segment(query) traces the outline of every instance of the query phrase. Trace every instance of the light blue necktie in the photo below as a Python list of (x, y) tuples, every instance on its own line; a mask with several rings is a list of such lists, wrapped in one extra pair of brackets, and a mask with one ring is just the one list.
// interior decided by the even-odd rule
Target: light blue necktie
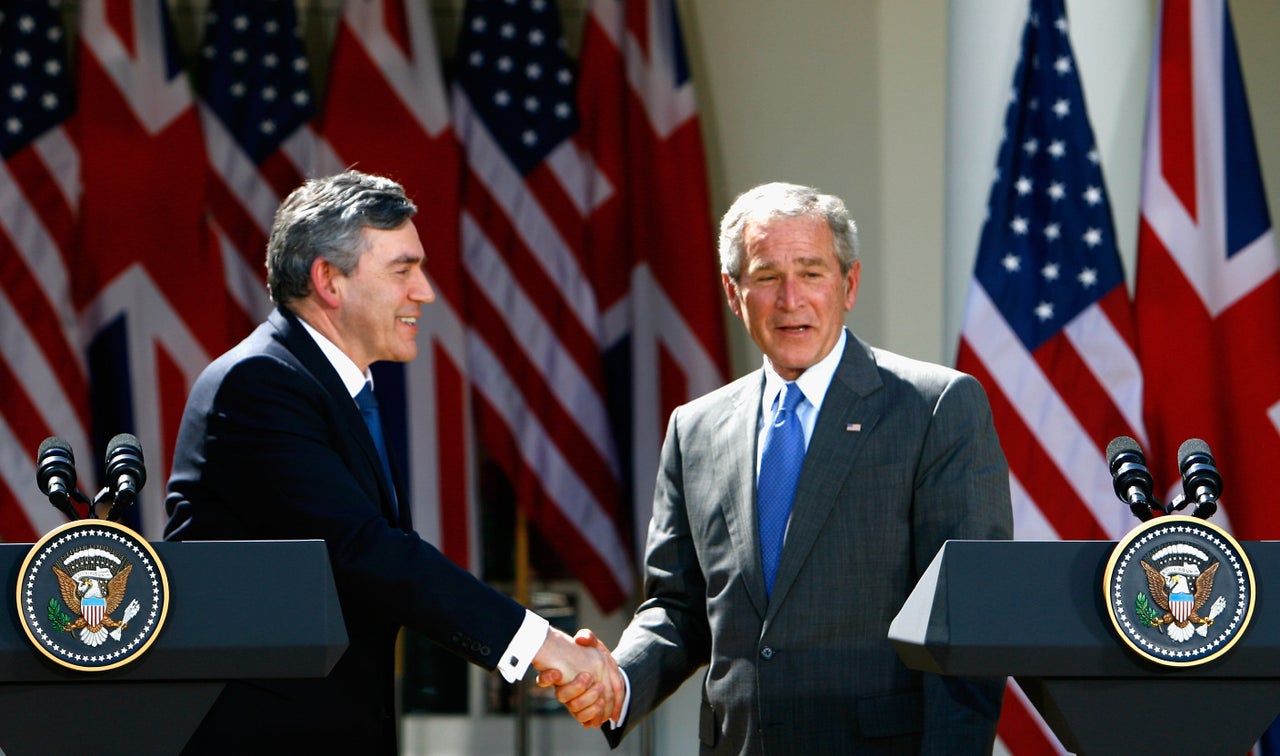
[(387, 485), (391, 495), (392, 511), (394, 516), (398, 517), (398, 504), (379, 413), (378, 404), (370, 382), (366, 381), (363, 389), (355, 396), (355, 400), (372, 437), (381, 463)]
[(787, 526), (806, 449), (803, 429), (795, 410), (805, 398), (793, 381), (786, 384), (772, 423), (765, 439), (758, 478), (757, 500), (762, 560), (767, 593), (771, 595)]

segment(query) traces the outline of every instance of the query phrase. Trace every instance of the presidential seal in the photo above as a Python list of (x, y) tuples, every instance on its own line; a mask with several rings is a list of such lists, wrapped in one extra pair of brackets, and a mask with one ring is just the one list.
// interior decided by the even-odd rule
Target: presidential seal
[(1125, 644), (1142, 657), (1165, 666), (1184, 667), (1206, 663), (1226, 653), (1237, 642), (1250, 621), (1255, 599), (1255, 583), (1251, 565), (1239, 544), (1225, 531), (1203, 519), (1180, 516), (1157, 517), (1132, 530), (1118, 543), (1109, 560), (1104, 574), (1104, 590), (1111, 622)]
[(168, 606), (168, 580), (162, 565), (151, 545), (131, 529), (105, 520), (75, 520), (55, 529), (34, 545), (21, 566), (17, 589), (17, 608), (25, 633), (38, 651), (61, 666), (83, 671), (104, 671), (120, 667), (135, 660), (152, 645), (164, 622)]

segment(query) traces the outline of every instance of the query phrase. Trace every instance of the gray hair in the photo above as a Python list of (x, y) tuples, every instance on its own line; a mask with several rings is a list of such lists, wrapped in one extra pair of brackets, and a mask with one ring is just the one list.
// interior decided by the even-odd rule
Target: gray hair
[(392, 230), (400, 228), (417, 212), (416, 206), (407, 197), (402, 186), (393, 180), (352, 170), (343, 173), (309, 180), (289, 194), (277, 210), (267, 246), (266, 261), (268, 287), (273, 302), (282, 306), (311, 294), (310, 270), (315, 259), (324, 259), (346, 275), (351, 274), (365, 250), (363, 232), (365, 228)]
[(842, 275), (847, 274), (859, 255), (857, 229), (842, 200), (834, 195), (824, 194), (812, 187), (782, 182), (774, 182), (757, 186), (739, 195), (725, 214), (720, 224), (719, 253), (722, 272), (737, 281), (741, 273), (745, 255), (744, 238), (747, 227), (753, 223), (765, 223), (776, 218), (808, 216), (820, 217), (826, 222), (832, 233), (836, 255)]

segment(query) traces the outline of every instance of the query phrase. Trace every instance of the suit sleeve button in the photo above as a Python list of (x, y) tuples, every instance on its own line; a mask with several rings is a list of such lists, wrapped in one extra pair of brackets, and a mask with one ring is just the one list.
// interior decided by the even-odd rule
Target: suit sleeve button
[(760, 655), (763, 659), (768, 660), (772, 659), (774, 654), (774, 650), (770, 647), (765, 646), (760, 652)]

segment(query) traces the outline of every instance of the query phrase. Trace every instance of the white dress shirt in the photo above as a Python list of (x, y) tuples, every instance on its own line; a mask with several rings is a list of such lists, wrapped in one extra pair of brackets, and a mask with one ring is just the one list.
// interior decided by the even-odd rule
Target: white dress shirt
[[(546, 640), (550, 622), (526, 608), (525, 618), (503, 654), (497, 668), (507, 682), (515, 682), (523, 678), (533, 658)], [(366, 382), (372, 383), (372, 374), (367, 370), (362, 372), (351, 359), (326, 337), (300, 317), (299, 320), (337, 372), (352, 400), (363, 389)]]

